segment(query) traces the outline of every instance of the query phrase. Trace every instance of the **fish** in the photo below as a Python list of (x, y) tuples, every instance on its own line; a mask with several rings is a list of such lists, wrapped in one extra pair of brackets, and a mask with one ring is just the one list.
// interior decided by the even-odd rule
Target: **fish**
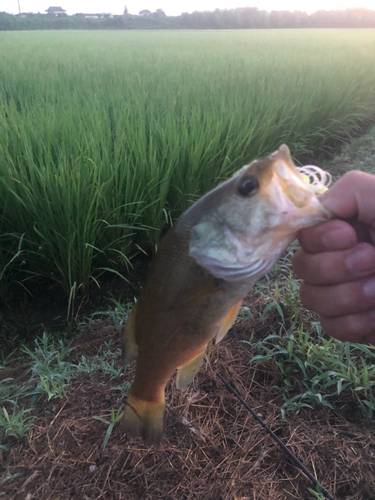
[(273, 153), (250, 163), (202, 197), (183, 213), (162, 241), (150, 266), (144, 287), (128, 319), (123, 338), (124, 363), (128, 364), (138, 356), (134, 381), (130, 389), (124, 411), (123, 428), (129, 435), (141, 437), (151, 444), (159, 444), (164, 434), (165, 386), (177, 369), (176, 387), (181, 390), (186, 390), (201, 366), (208, 343), (216, 337), (216, 344), (222, 340), (235, 321), (244, 298), (255, 283), (271, 269), (290, 243), (294, 240), (299, 229), (327, 221), (331, 216), (315, 194), (325, 189), (329, 174), (314, 166), (297, 169), (292, 160), (288, 146), (283, 144)]

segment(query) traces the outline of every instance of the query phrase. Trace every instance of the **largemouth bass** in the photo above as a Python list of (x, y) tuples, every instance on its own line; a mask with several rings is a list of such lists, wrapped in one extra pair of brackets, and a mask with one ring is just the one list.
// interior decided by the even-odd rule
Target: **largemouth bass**
[(282, 145), (277, 151), (248, 165), (197, 201), (181, 216), (162, 242), (151, 265), (145, 286), (129, 318), (124, 335), (124, 359), (127, 364), (138, 354), (135, 379), (128, 396), (124, 416), (124, 429), (134, 436), (141, 436), (150, 443), (157, 443), (162, 439), (164, 425), (165, 385), (177, 368), (177, 388), (185, 390), (200, 367), (208, 343), (215, 337), (217, 343), (224, 337), (234, 322), (244, 298), (257, 280), (268, 272), (295, 237), (298, 230), (328, 220), (330, 215), (314, 195), (320, 187), (319, 181), (310, 183), (304, 177), (316, 179), (316, 167), (306, 167), (305, 177), (296, 169), (286, 145)]

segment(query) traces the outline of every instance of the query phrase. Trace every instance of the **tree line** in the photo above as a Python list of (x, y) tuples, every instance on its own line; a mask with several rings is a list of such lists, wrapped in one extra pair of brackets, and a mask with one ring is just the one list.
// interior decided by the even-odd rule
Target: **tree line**
[(184, 13), (179, 16), (167, 16), (161, 8), (154, 12), (143, 10), (137, 15), (131, 15), (125, 6), (123, 15), (101, 15), (97, 18), (86, 18), (84, 14), (77, 14), (70, 16), (63, 14), (32, 14), (12, 15), (4, 12), (0, 12), (0, 30), (86, 29), (267, 29), (300, 28), (375, 28), (375, 10), (360, 8), (330, 11), (320, 10), (311, 14), (301, 11), (273, 11), (269, 12), (253, 7), (239, 8), (233, 9)]

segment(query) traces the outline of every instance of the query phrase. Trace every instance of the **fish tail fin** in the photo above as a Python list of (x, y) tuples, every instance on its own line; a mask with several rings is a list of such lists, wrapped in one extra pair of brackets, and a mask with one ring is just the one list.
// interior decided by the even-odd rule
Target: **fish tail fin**
[(137, 357), (138, 351), (138, 346), (135, 337), (135, 327), (136, 305), (130, 314), (124, 331), (122, 345), (122, 355), (125, 366), (129, 364)]
[(164, 417), (165, 407), (164, 394), (162, 402), (154, 402), (146, 401), (136, 397), (129, 393), (124, 413), (123, 426), (124, 430), (135, 437), (140, 436), (146, 441), (151, 444), (159, 444), (163, 436), (164, 430)]

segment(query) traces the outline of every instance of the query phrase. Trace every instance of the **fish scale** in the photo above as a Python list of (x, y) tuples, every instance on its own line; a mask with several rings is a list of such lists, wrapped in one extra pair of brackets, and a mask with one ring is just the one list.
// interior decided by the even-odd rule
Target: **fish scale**
[(134, 383), (129, 392), (124, 414), (124, 429), (134, 436), (141, 436), (150, 443), (159, 443), (163, 435), (164, 427), (165, 386), (177, 368), (177, 388), (186, 389), (201, 365), (207, 345), (216, 335), (218, 342), (223, 338), (235, 320), (243, 300), (256, 281), (270, 269), (296, 235), (298, 229), (325, 221), (331, 216), (316, 198), (314, 189), (302, 178), (292, 161), (287, 146), (283, 144), (277, 151), (266, 157), (256, 160), (194, 203), (179, 219), (160, 244), (139, 299), (130, 316), (124, 335), (124, 353), (127, 364), (138, 354)]

